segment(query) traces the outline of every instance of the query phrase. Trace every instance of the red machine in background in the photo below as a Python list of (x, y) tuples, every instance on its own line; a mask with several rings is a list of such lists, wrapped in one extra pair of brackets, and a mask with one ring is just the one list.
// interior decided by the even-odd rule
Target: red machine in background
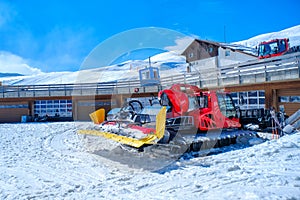
[(261, 42), (258, 47), (258, 55), (259, 59), (269, 58), (271, 57), (280, 56), (288, 53), (299, 52), (300, 50), (300, 46), (298, 46), (290, 47), (288, 38), (284, 38), (282, 39), (275, 39), (268, 41)]
[(170, 89), (166, 89), (159, 92), (158, 96), (161, 102), (161, 106), (167, 106), (167, 118), (173, 118), (185, 116), (192, 116), (194, 120), (194, 126), (201, 131), (207, 131), (213, 129), (218, 129), (239, 128), (241, 127), (235, 106), (231, 97), (229, 93), (225, 92), (211, 91), (202, 91), (196, 86), (185, 84), (174, 84)]

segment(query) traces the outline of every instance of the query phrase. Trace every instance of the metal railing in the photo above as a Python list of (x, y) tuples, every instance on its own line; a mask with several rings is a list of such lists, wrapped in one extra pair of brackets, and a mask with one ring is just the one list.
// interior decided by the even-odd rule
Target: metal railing
[(119, 94), (123, 94), (134, 93), (137, 87), (141, 93), (150, 92), (157, 92), (176, 83), (184, 83), (196, 85), (202, 88), (205, 87), (216, 87), (236, 85), (241, 85), (251, 83), (260, 83), (281, 80), (300, 79), (300, 53), (294, 53), (279, 57), (275, 57), (267, 59), (257, 60), (227, 66), (208, 70), (196, 71), (188, 73), (186, 72), (178, 75), (161, 77), (160, 85), (152, 86), (142, 87), (138, 78), (128, 81), (105, 82), (97, 83), (64, 84), (31, 85), (24, 85), (12, 86), (6, 85), (0, 86), (0, 98), (40, 97), (59, 96), (79, 96)]

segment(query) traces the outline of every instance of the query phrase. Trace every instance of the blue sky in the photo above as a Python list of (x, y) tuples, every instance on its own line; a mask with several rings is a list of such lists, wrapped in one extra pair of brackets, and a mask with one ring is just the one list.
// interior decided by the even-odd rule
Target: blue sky
[[(276, 0), (268, 1), (254, 0), (250, 1), (212, 0), (205, 1), (197, 0), (184, 1), (180, 0), (134, 0), (130, 1), (108, 0), (104, 1), (98, 0), (73, 1), (69, 0), (0, 0), (0, 51), (2, 55), (0, 59), (5, 59), (5, 55), (9, 55), (12, 63), (14, 58), (18, 58), (17, 64), (24, 64), (28, 67), (35, 68), (44, 72), (61, 71), (75, 71), (79, 69), (82, 62), (96, 46), (123, 32), (133, 29), (145, 27), (159, 27), (172, 30), (185, 35), (222, 42), (234, 42), (248, 39), (260, 34), (279, 31), (300, 24), (300, 17), (299, 12), (300, 4), (298, 0), (290, 0), (282, 1)], [(109, 46), (108, 51), (113, 51), (117, 44)]]

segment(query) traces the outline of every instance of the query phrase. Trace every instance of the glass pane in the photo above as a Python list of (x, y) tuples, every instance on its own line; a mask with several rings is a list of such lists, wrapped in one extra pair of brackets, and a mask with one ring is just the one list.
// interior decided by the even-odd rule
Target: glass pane
[(265, 104), (265, 99), (263, 98), (259, 98), (259, 104)]
[(290, 102), (299, 102), (300, 104), (300, 96), (291, 96), (290, 98)]
[(257, 104), (257, 99), (249, 99), (249, 104)]
[(248, 91), (248, 96), (251, 97), (257, 97), (257, 91), (250, 91), (249, 93)]

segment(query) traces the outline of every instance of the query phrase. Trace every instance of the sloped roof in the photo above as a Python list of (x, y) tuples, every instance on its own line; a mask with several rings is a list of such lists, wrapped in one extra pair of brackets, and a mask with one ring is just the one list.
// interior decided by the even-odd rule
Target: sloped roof
[(245, 54), (250, 56), (257, 57), (254, 53), (248, 53), (254, 51), (253, 49), (249, 47), (245, 47), (240, 45), (233, 45), (225, 43), (221, 43), (214, 41), (209, 40), (205, 40), (197, 39), (196, 38), (181, 52), (183, 53), (189, 48), (194, 41), (200, 42), (203, 43), (211, 44), (221, 48), (228, 49), (232, 51), (234, 51)]

